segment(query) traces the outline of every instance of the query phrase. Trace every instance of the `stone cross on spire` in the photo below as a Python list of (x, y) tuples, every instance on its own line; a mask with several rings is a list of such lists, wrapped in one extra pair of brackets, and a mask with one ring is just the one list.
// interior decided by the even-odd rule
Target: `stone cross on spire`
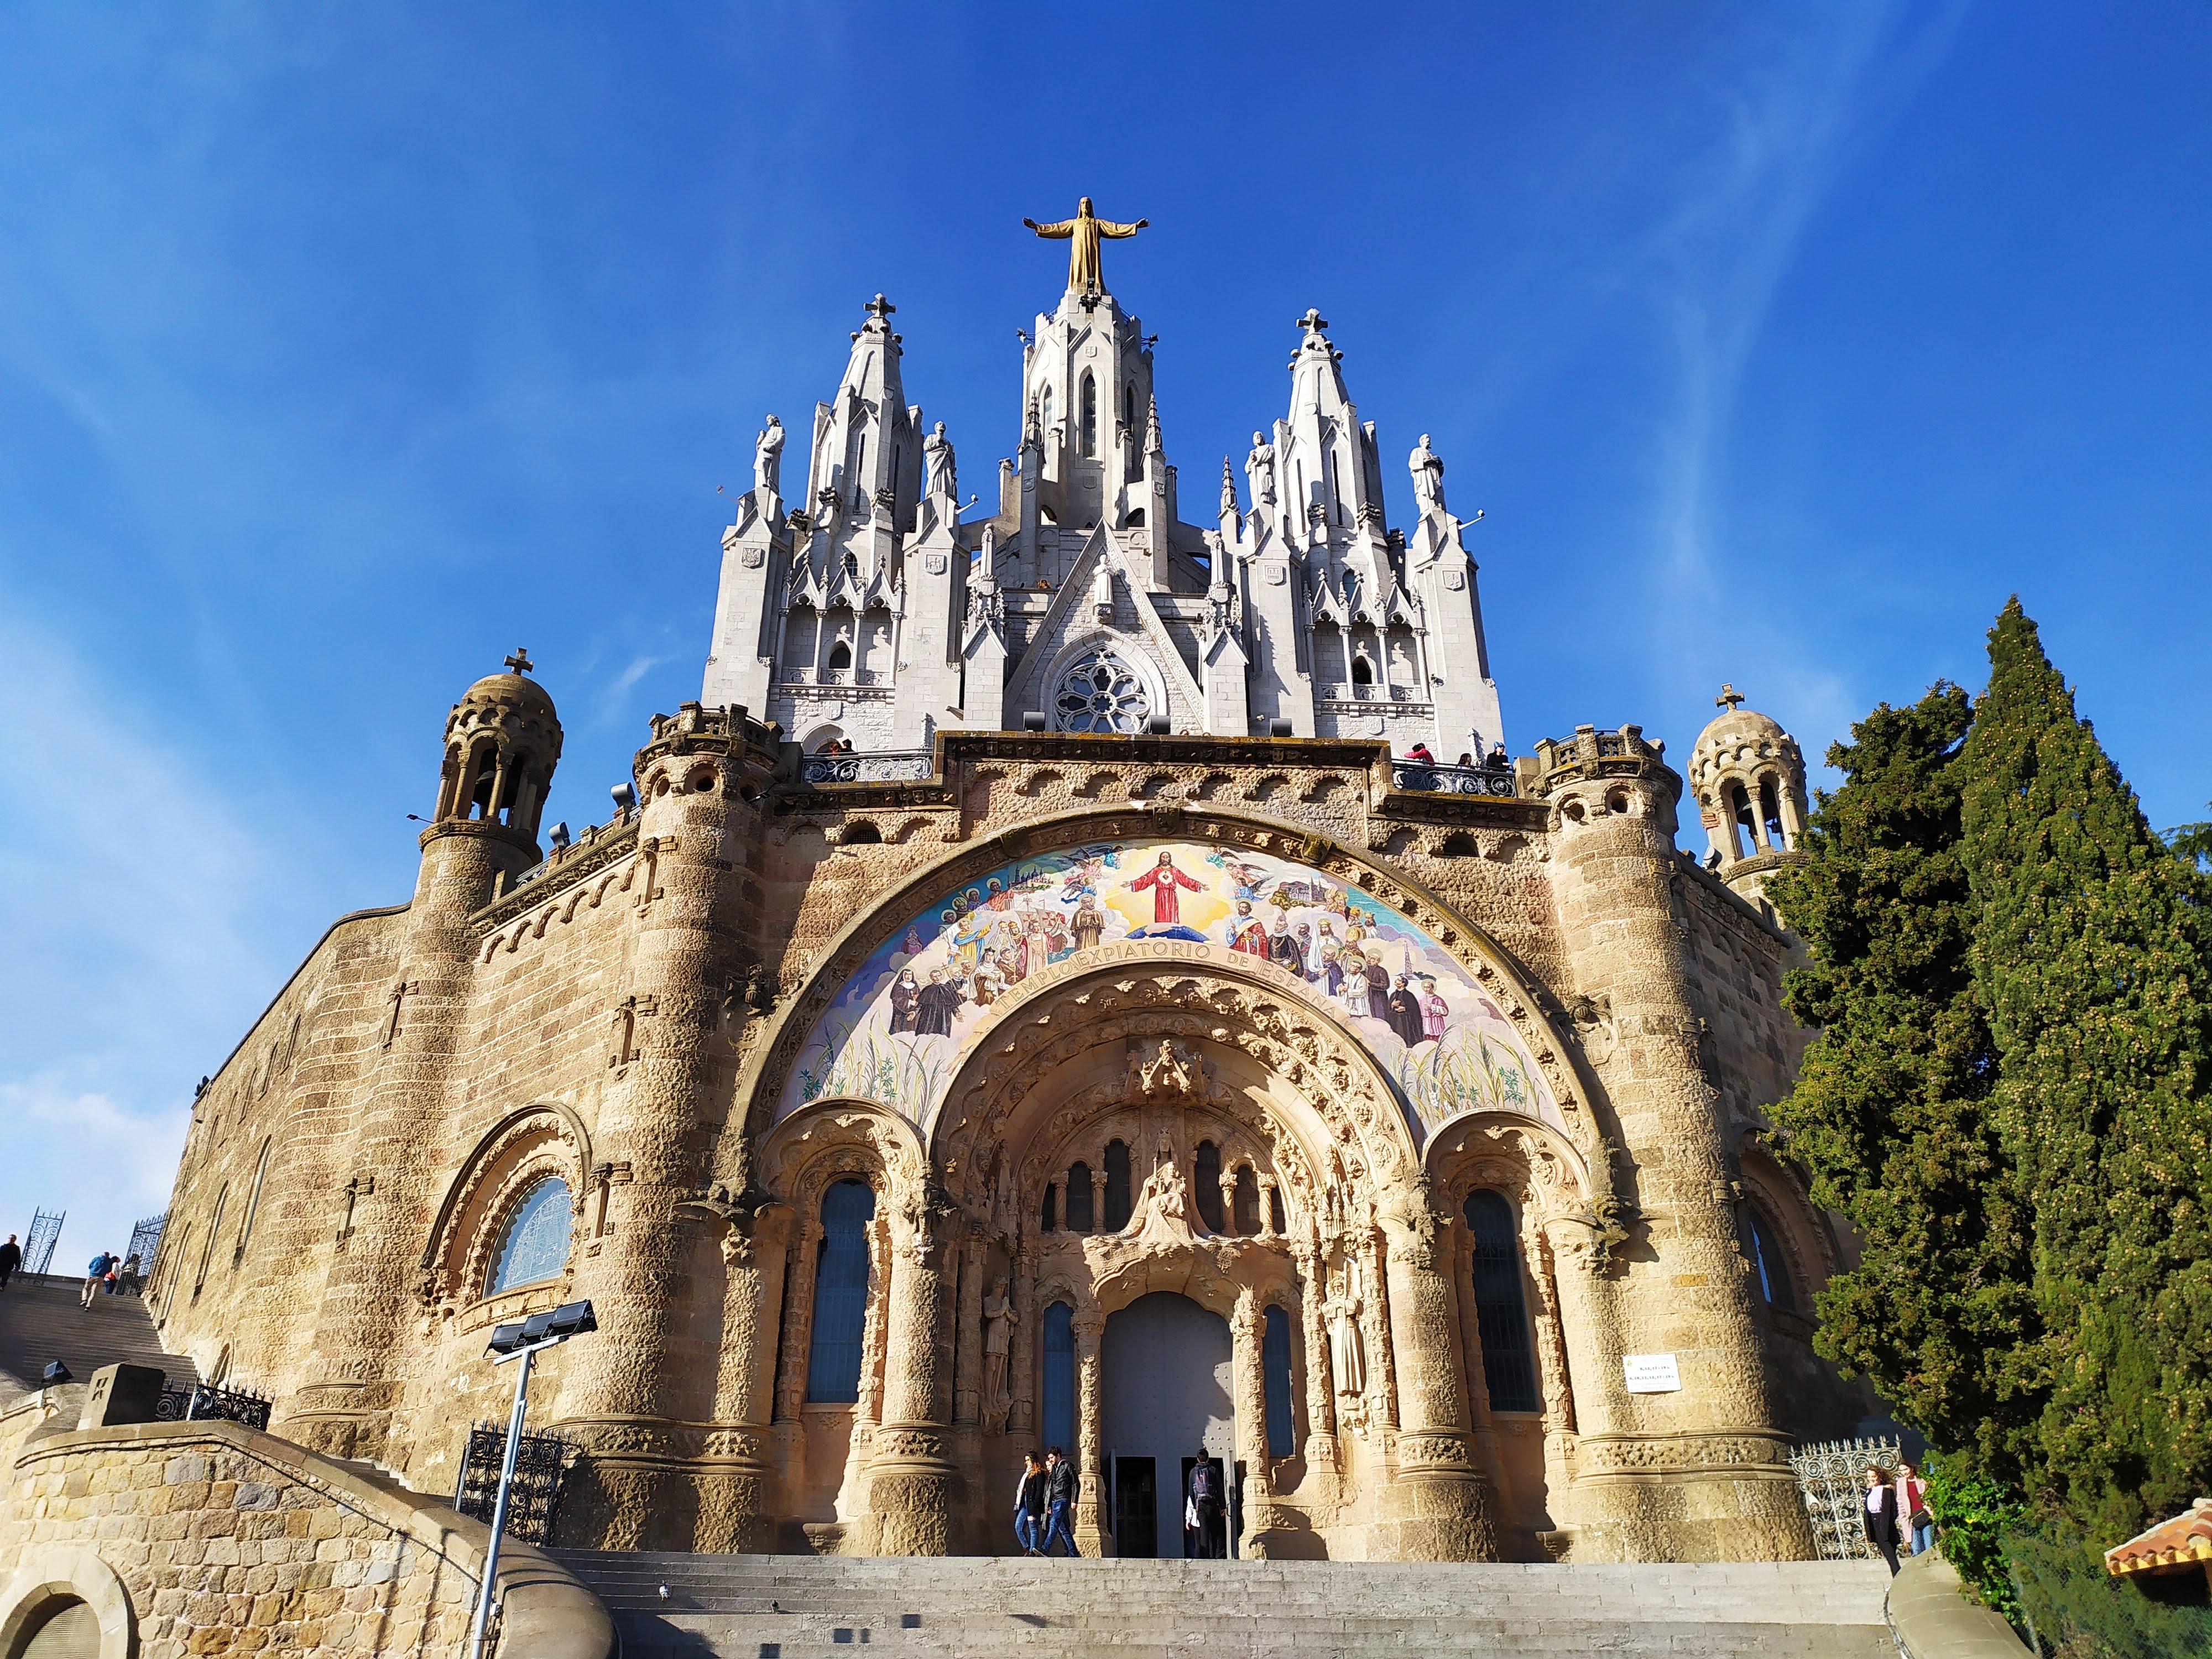
[(516, 652), (504, 658), (502, 662), (510, 671), (519, 675), (529, 673), (535, 665), (527, 655), (526, 647), (519, 646)]
[(1322, 318), (1316, 307), (1310, 307), (1297, 321), (1297, 325), (1306, 331), (1309, 337), (1317, 336), (1330, 325), (1326, 319)]
[(884, 295), (878, 291), (865, 307), (878, 324), (887, 327), (888, 316), (895, 313), (896, 307), (888, 301)]
[(1724, 683), (1722, 693), (1715, 698), (1716, 705), (1728, 708), (1731, 712), (1746, 700), (1744, 695), (1735, 690), (1731, 684)]

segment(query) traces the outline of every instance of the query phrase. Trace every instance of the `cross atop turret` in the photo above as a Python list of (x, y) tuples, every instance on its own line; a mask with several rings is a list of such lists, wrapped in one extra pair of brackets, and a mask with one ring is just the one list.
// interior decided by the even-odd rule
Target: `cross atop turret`
[(1316, 307), (1310, 307), (1306, 313), (1297, 319), (1298, 325), (1304, 329), (1310, 337), (1318, 335), (1330, 325), (1328, 320), (1321, 316)]
[(528, 673), (535, 665), (527, 655), (526, 647), (518, 647), (516, 652), (503, 658), (503, 664), (512, 672), (519, 675)]
[(1726, 708), (1732, 711), (1746, 700), (1744, 695), (1735, 690), (1731, 684), (1724, 683), (1722, 692), (1715, 698), (1716, 705)]
[(872, 316), (878, 324), (885, 324), (889, 315), (896, 312), (896, 306), (889, 302), (884, 294), (878, 292), (864, 308)]

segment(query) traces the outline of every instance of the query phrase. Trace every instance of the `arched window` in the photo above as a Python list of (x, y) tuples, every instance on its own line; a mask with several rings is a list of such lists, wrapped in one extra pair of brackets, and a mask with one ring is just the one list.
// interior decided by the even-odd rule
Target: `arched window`
[(1744, 856), (1756, 847), (1756, 834), (1749, 799), (1742, 783), (1731, 781), (1724, 788), (1724, 798), (1729, 804), (1731, 823), (1731, 845), (1737, 857)]
[(1133, 382), (1125, 383), (1122, 402), (1122, 423), (1125, 428), (1133, 430), (1136, 425), (1134, 410)]
[(1278, 1236), (1287, 1235), (1288, 1228), (1282, 1194), (1279, 1186), (1269, 1189), (1268, 1200), (1272, 1231)]
[(1756, 1207), (1745, 1206), (1753, 1259), (1763, 1298), (1771, 1305), (1794, 1313), (1797, 1306), (1786, 1258), (1775, 1236)]
[(1769, 846), (1776, 849), (1783, 849), (1785, 840), (1775, 780), (1770, 776), (1761, 781), (1759, 791), (1762, 818)]
[(1465, 1216), (1474, 1239), (1473, 1282), (1478, 1328), (1491, 1407), (1495, 1412), (1534, 1412), (1541, 1409), (1536, 1382), (1532, 1343), (1524, 1297), (1519, 1245), (1511, 1207), (1500, 1194), (1486, 1190), (1471, 1194), (1465, 1205)]
[(1275, 1457), (1289, 1456), (1294, 1449), (1291, 1400), (1291, 1353), (1289, 1318), (1285, 1308), (1273, 1304), (1264, 1310), (1261, 1352), (1266, 1431), (1269, 1455)]
[(1078, 1161), (1071, 1169), (1068, 1176), (1066, 1203), (1066, 1222), (1070, 1231), (1090, 1232), (1094, 1229), (1093, 1191), (1091, 1172), (1086, 1163)]
[(1374, 674), (1372, 664), (1364, 650), (1354, 654), (1351, 668), (1351, 683), (1355, 685), (1365, 686), (1374, 684)]
[(1041, 429), (1047, 442), (1050, 441), (1054, 419), (1054, 397), (1053, 388), (1048, 384), (1043, 389), (1041, 400)]
[(849, 1179), (835, 1182), (824, 1194), (820, 1212), (823, 1232), (815, 1285), (806, 1398), (809, 1402), (854, 1403), (859, 1398), (869, 1270), (868, 1226), (875, 1212), (875, 1195), (866, 1182)]
[(1251, 1236), (1260, 1231), (1259, 1191), (1255, 1175), (1250, 1164), (1243, 1164), (1236, 1172), (1233, 1193), (1233, 1231), (1239, 1235)]
[(1041, 1219), (1041, 1231), (1048, 1235), (1058, 1231), (1057, 1211), (1057, 1199), (1058, 1188), (1056, 1183), (1048, 1183), (1044, 1191)]
[(570, 1253), (573, 1226), (572, 1199), (568, 1183), (556, 1176), (545, 1176), (532, 1184), (512, 1206), (498, 1237), (484, 1291), (487, 1296), (556, 1277), (565, 1267)]
[(196, 1297), (204, 1285), (213, 1249), (219, 1236), (228, 1195), (227, 1183), (219, 1192), (210, 1222), (208, 1236), (204, 1243), (195, 1274), (193, 1293)]
[(853, 658), (849, 642), (841, 639), (834, 644), (828, 655), (826, 667), (830, 672), (842, 672), (851, 669)]
[(1195, 1202), (1202, 1222), (1210, 1231), (1218, 1234), (1226, 1231), (1219, 1183), (1221, 1171), (1219, 1150), (1212, 1140), (1203, 1140), (1197, 1147), (1193, 1185)]
[(1083, 377), (1080, 387), (1080, 453), (1086, 459), (1096, 459), (1097, 452), (1097, 433), (1098, 416), (1097, 387), (1094, 377), (1087, 371)]
[(850, 580), (857, 583), (860, 574), (859, 560), (855, 552), (848, 550), (843, 555), (843, 564), (845, 574)]
[(1107, 1176), (1104, 1204), (1103, 1231), (1118, 1233), (1130, 1220), (1132, 1202), (1130, 1157), (1127, 1144), (1118, 1139), (1109, 1143), (1104, 1157)]
[(1076, 732), (1129, 735), (1142, 732), (1152, 710), (1149, 691), (1143, 678), (1114, 651), (1103, 646), (1083, 651), (1063, 675), (1054, 694), (1053, 715), (1057, 729)]
[(264, 1139), (257, 1164), (234, 1251), (234, 1259), (242, 1257), (251, 1237), (258, 1212), (258, 1208), (273, 1146), (273, 1136)]
[(1070, 1304), (1055, 1301), (1045, 1311), (1042, 1329), (1042, 1430), (1045, 1445), (1060, 1447), (1074, 1455), (1074, 1350)]

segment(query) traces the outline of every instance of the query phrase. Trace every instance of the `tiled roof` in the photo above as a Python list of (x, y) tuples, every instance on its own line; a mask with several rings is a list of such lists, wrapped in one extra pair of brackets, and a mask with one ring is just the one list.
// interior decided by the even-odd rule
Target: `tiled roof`
[(2108, 1572), (2114, 1576), (2171, 1571), (2182, 1568), (2202, 1568), (2212, 1561), (2212, 1498), (2199, 1498), (2185, 1511), (2160, 1523), (2105, 1553)]

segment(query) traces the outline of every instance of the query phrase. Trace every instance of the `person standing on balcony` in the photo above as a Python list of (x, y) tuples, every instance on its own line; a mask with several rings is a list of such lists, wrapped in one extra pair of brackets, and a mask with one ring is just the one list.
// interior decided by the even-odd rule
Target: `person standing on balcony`
[(10, 1232), (3, 1244), (0, 1244), (0, 1291), (4, 1291), (9, 1280), (21, 1266), (21, 1254), (16, 1235)]

